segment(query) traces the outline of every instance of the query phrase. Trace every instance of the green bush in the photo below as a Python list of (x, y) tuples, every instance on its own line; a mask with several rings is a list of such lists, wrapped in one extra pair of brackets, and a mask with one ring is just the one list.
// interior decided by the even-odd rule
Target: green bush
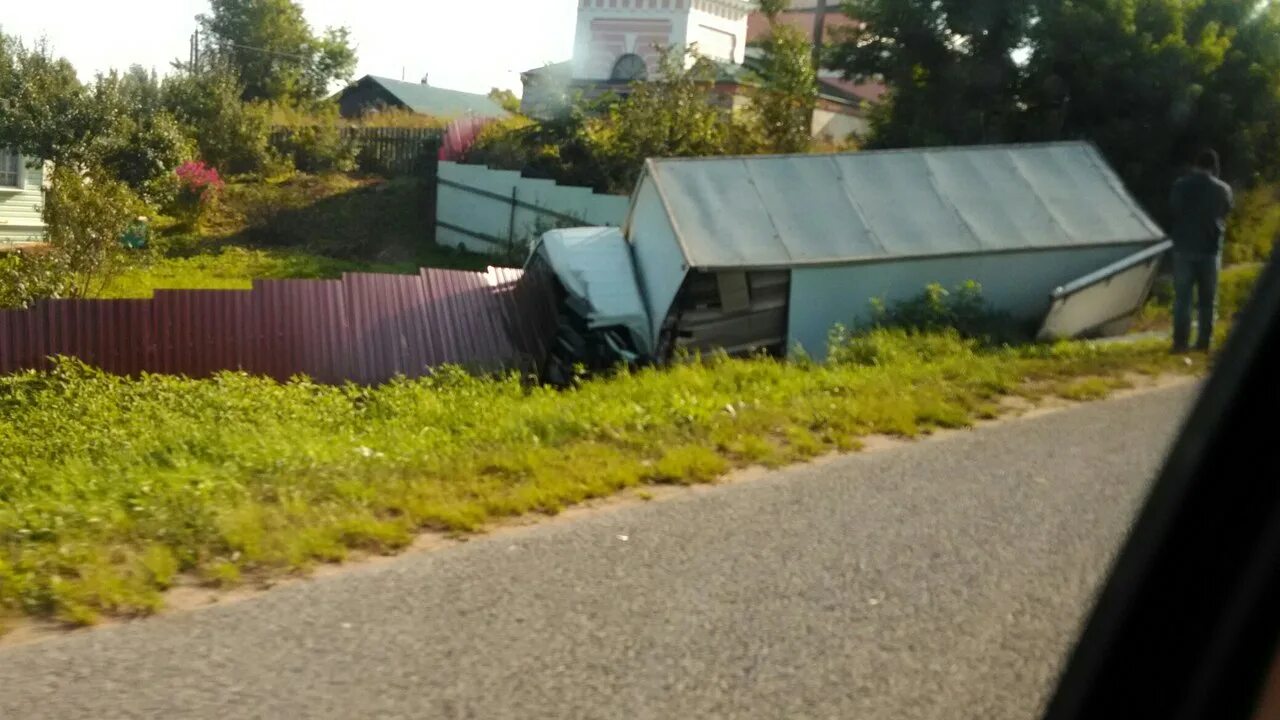
[(76, 298), (98, 294), (120, 268), (123, 251), (120, 242), (125, 232), (138, 216), (145, 212), (145, 205), (126, 185), (113, 177), (104, 169), (95, 167), (81, 173), (65, 165), (55, 168), (43, 208), (51, 262), (57, 263), (67, 282), (67, 294)]
[(163, 105), (161, 84), (156, 74), (135, 66), (122, 75), (113, 71), (98, 78), (95, 88), (99, 102), (112, 117), (112, 128), (100, 141), (99, 153), (101, 163), (115, 178), (120, 180), (152, 206), (163, 207), (172, 201), (177, 189), (174, 170), (195, 156), (196, 146), (182, 125)]
[(1229, 265), (1264, 262), (1269, 258), (1280, 235), (1280, 185), (1264, 185), (1238, 195), (1236, 206), (1230, 218), (1223, 260)]
[(1225, 268), (1221, 273), (1219, 285), (1219, 315), (1224, 318), (1233, 318), (1244, 310), (1254, 290), (1263, 268), (1262, 264), (1253, 264)]
[(69, 277), (63, 270), (62, 264), (50, 253), (34, 251), (22, 252), (0, 252), (0, 309), (25, 308), (36, 300), (63, 297), (70, 291)]
[(179, 189), (174, 170), (195, 155), (195, 143), (187, 137), (183, 129), (171, 115), (163, 110), (141, 119), (126, 121), (119, 137), (113, 140), (104, 153), (102, 161), (107, 170), (153, 207), (164, 207), (173, 201)]
[(356, 168), (356, 160), (359, 149), (352, 140), (344, 139), (344, 122), (335, 103), (325, 102), (296, 107), (272, 107), (272, 149), (280, 157), (290, 162), (297, 171), (310, 174), (337, 172), (350, 172)]
[(189, 135), (195, 139), (200, 159), (215, 167), (225, 176), (242, 175), (271, 175), (281, 170), (281, 159), (269, 146), (271, 107), (262, 103), (244, 103), (241, 99), (242, 89), (232, 75), (223, 72), (211, 71), (199, 74), (181, 73), (166, 78), (163, 88), (165, 106), (185, 127)]
[(344, 138), (341, 130), (336, 124), (321, 124), (317, 125), (289, 128), (279, 134), (279, 140), (273, 143), (273, 149), (283, 158), (289, 159), (298, 171), (311, 174), (335, 172), (348, 172), (356, 169), (357, 146), (350, 140)]
[(986, 302), (981, 285), (974, 281), (968, 281), (949, 291), (938, 283), (929, 284), (922, 293), (910, 299), (887, 305), (880, 299), (873, 300), (873, 328), (901, 328), (921, 332), (955, 330), (963, 337), (995, 342), (1022, 339), (1024, 335), (1006, 315), (997, 312)]

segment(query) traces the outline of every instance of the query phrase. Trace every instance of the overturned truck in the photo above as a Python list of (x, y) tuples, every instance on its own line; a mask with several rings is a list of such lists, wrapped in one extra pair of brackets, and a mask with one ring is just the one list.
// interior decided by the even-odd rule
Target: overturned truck
[(1031, 326), (1043, 339), (1119, 333), (1145, 302), (1168, 244), (1161, 229), (1143, 212), (1093, 146), (1084, 142), (807, 155), (648, 160), (623, 228), (578, 228), (549, 231), (535, 244), (526, 271), (554, 279), (558, 298), (557, 335), (545, 367), (551, 381), (569, 374), (574, 366), (601, 367), (624, 361), (664, 361), (679, 349), (745, 354), (762, 350), (781, 354), (800, 348), (813, 357), (824, 358), (829, 330), (838, 323), (853, 327), (871, 322), (874, 298), (889, 303), (918, 295), (927, 284), (979, 283), (992, 310)]

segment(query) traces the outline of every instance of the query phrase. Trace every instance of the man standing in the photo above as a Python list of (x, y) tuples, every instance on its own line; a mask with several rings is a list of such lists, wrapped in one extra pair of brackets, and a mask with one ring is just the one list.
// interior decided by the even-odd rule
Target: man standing
[(1233, 206), (1232, 188), (1219, 179), (1220, 161), (1216, 151), (1206, 150), (1199, 155), (1193, 170), (1176, 181), (1171, 194), (1173, 224), (1171, 236), (1174, 246), (1174, 352), (1187, 352), (1190, 337), (1193, 290), (1197, 293), (1198, 329), (1196, 349), (1205, 351), (1209, 349), (1213, 334), (1218, 281), (1227, 217)]

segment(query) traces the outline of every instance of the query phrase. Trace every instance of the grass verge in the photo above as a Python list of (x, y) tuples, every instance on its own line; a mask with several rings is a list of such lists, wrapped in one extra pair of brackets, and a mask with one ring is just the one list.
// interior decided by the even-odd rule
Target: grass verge
[(883, 329), (848, 341), (859, 345), (844, 363), (822, 364), (719, 358), (595, 379), (563, 392), (528, 386), (517, 378), (479, 379), (448, 369), (424, 380), (397, 381), (378, 388), (320, 386), (302, 379), (286, 384), (230, 373), (199, 381), (157, 375), (125, 380), (65, 361), (53, 371), (0, 378), (0, 617), (27, 615), (86, 625), (101, 617), (149, 614), (160, 608), (163, 591), (185, 573), (221, 587), (343, 559), (353, 551), (390, 552), (407, 545), (423, 528), (470, 532), (503, 515), (558, 512), (569, 505), (647, 483), (709, 483), (734, 466), (783, 464), (839, 449), (853, 449), (869, 433), (912, 437), (939, 428), (963, 427), (994, 414), (1001, 396), (1058, 394), (1081, 398), (1100, 397), (1131, 373), (1203, 370), (1203, 358), (1189, 366), (1160, 343), (1101, 345), (1082, 343), (988, 350), (949, 334), (916, 335)]
[(413, 179), (383, 179), (338, 174), (322, 175), (296, 175), (280, 181), (230, 183), (197, 228), (185, 227), (168, 218), (157, 219), (152, 250), (128, 253), (128, 268), (112, 279), (100, 296), (107, 298), (146, 298), (157, 289), (249, 289), (254, 279), (335, 278), (346, 272), (416, 273), (419, 266), (479, 271), (504, 259), (426, 245), (430, 229), (420, 209), (424, 201), (420, 185)]
[(104, 298), (148, 298), (156, 290), (216, 289), (245, 290), (251, 288), (253, 279), (320, 278), (337, 278), (347, 272), (415, 273), (418, 267), (416, 263), (369, 263), (336, 259), (296, 249), (259, 249), (234, 246), (209, 247), (204, 252), (184, 257), (169, 257), (159, 254), (143, 257), (130, 268), (113, 278), (98, 296)]

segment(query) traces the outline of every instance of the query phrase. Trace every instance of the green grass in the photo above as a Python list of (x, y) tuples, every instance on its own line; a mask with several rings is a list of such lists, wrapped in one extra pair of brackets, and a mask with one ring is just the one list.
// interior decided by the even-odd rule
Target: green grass
[(1087, 401), (1105, 398), (1115, 390), (1127, 388), (1132, 384), (1123, 378), (1090, 377), (1061, 383), (1055, 386), (1055, 394), (1064, 399), (1076, 401)]
[(525, 513), (555, 513), (576, 503), (646, 484), (712, 482), (731, 468), (757, 464), (775, 465), (857, 445), (868, 434), (915, 436), (939, 428), (964, 426), (989, 415), (1000, 396), (1046, 394), (1070, 380), (1102, 378), (1103, 386), (1080, 395), (1094, 398), (1127, 372), (1191, 371), (1160, 342), (1103, 346), (1081, 343), (988, 351), (950, 335), (912, 336), (900, 331), (879, 331), (862, 339), (854, 360), (827, 365), (719, 358), (589, 380), (566, 392), (528, 386), (515, 377), (480, 379), (447, 369), (428, 379), (394, 382), (377, 388), (320, 386), (301, 379), (287, 384), (231, 373), (200, 381), (164, 376), (115, 378), (67, 360), (53, 371), (0, 378), (0, 618), (30, 615), (84, 625), (101, 617), (152, 614), (162, 605), (162, 592), (183, 575), (226, 587), (346, 558), (353, 551), (384, 553), (403, 548), (422, 529), (470, 532), (495, 519)]
[[(1244, 309), (1263, 268), (1263, 264), (1242, 264), (1225, 267), (1220, 274), (1218, 301), (1218, 313), (1221, 318), (1230, 321)], [(1166, 278), (1158, 282), (1147, 305), (1141, 311), (1134, 326), (1136, 331), (1145, 331), (1168, 328), (1172, 321), (1173, 288), (1171, 282)]]
[(155, 223), (156, 236), (151, 250), (127, 253), (125, 270), (113, 278), (98, 296), (106, 298), (146, 298), (156, 289), (248, 289), (254, 279), (336, 278), (345, 272), (415, 273), (420, 266), (479, 271), (501, 259), (425, 245), (429, 236), (420, 207), (423, 202), (421, 189), (413, 179), (384, 180), (335, 174), (319, 176), (296, 175), (280, 182), (253, 181), (229, 184), (197, 228), (183, 227), (164, 217)]
[(98, 297), (105, 298), (147, 298), (157, 289), (250, 289), (253, 279), (321, 278), (336, 278), (347, 272), (415, 273), (419, 266), (415, 263), (368, 263), (330, 258), (294, 249), (257, 249), (232, 246), (222, 246), (188, 257), (144, 256), (135, 264), (111, 280)]

